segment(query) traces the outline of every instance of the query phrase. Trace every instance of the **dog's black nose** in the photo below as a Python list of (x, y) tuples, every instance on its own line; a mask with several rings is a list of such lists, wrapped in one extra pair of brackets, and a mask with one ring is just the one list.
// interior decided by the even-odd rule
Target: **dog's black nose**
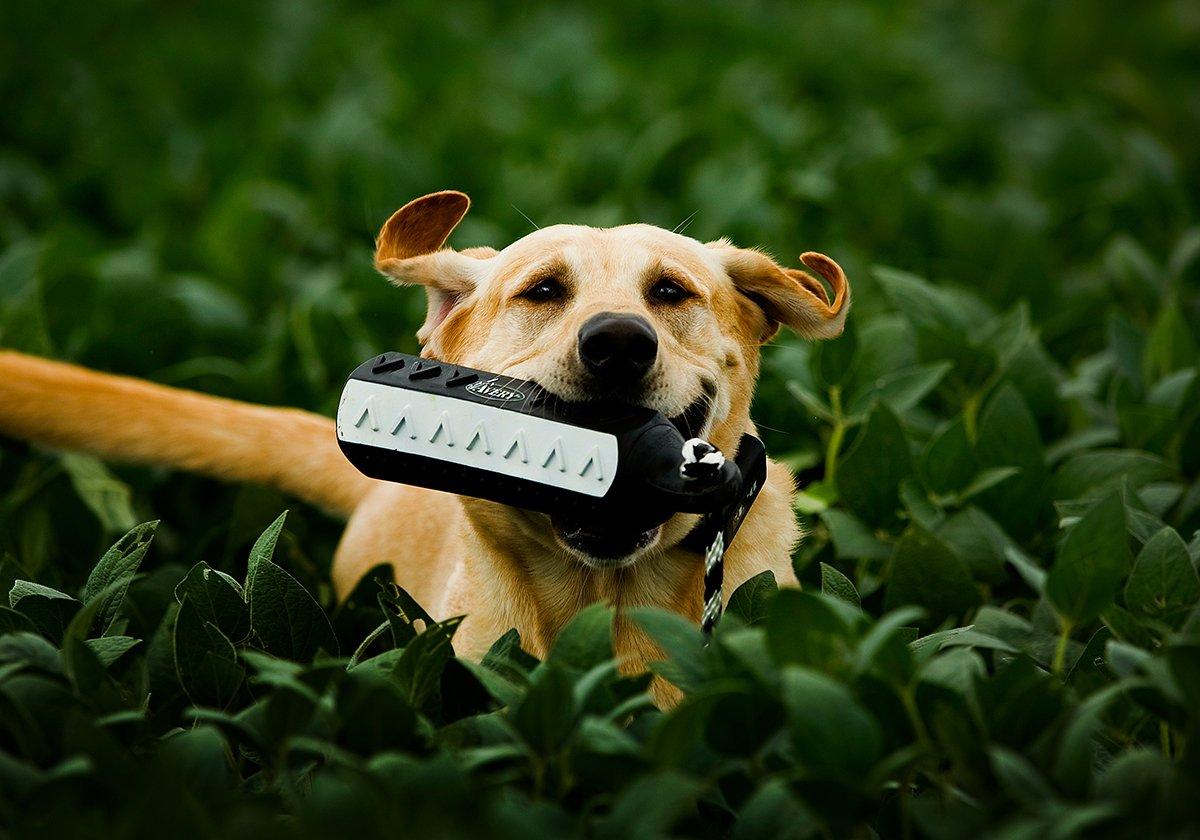
[(588, 371), (599, 380), (611, 385), (627, 385), (636, 383), (645, 377), (657, 358), (658, 340), (654, 329), (645, 318), (636, 315), (605, 312), (590, 317), (580, 328), (578, 339), (579, 355)]

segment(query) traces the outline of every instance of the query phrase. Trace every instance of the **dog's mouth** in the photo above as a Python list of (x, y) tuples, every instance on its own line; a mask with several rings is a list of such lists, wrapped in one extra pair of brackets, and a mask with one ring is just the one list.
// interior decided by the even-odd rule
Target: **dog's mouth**
[[(661, 533), (662, 524), (646, 529), (631, 527), (628, 523), (587, 521), (567, 515), (554, 515), (549, 518), (557, 540), (582, 562), (595, 568), (618, 568), (630, 565), (645, 551), (656, 543)], [(713, 401), (713, 389), (706, 384), (700, 396), (679, 414), (669, 419), (686, 439), (701, 436), (708, 421)]]

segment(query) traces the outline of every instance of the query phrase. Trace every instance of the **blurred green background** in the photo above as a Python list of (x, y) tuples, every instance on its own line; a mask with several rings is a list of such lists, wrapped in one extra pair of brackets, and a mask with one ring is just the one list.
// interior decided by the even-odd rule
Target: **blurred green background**
[[(765, 247), (787, 261), (811, 248), (839, 259), (855, 285), (855, 326), (913, 346), (871, 266), (892, 266), (969, 293), (963, 314), (1000, 312), (1026, 300), (1039, 342), (1028, 347), (1022, 391), (1047, 441), (1094, 422), (1088, 411), (1048, 399), (1073, 368), (1111, 345), (1115, 322), (1145, 333), (1169, 304), (1195, 323), (1197, 187), (1200, 182), (1200, 5), (1193, 2), (771, 2), (613, 2), (602, 4), (207, 2), (62, 4), (9, 0), (0, 12), (0, 345), (233, 397), (331, 412), (344, 374), (365, 356), (385, 348), (412, 349), (424, 296), (388, 287), (369, 267), (373, 235), (392, 210), (417, 195), (445, 187), (466, 190), (476, 203), (452, 244), (503, 246), (541, 222), (690, 224), (687, 234)], [(286, 503), (271, 494), (173, 474), (57, 457), (7, 442), (0, 452), (0, 547), (49, 581), (76, 573), (132, 521), (162, 517), (157, 553), (185, 564), (236, 550)], [(807, 370), (808, 350), (788, 339), (771, 349), (756, 411), (772, 452), (818, 479), (828, 430), (784, 385)], [(289, 519), (291, 564), (316, 570), (326, 565), (339, 527), (313, 511)], [(917, 440), (927, 437), (935, 416), (918, 409), (904, 420)], [(951, 417), (966, 400), (939, 391), (938, 409)]]

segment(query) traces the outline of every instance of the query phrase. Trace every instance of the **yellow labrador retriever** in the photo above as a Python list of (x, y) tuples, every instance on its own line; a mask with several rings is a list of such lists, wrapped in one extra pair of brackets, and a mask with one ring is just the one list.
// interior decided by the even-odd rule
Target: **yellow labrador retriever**
[[(496, 637), (515, 626), (529, 652), (542, 655), (575, 612), (598, 599), (622, 607), (655, 604), (699, 621), (703, 585), (701, 559), (678, 545), (696, 521), (683, 514), (648, 532), (596, 531), (499, 504), (366, 479), (339, 452), (332, 421), (306, 412), (229, 401), (8, 352), (0, 352), (0, 433), (59, 447), (83, 449), (116, 460), (168, 465), (226, 479), (265, 483), (349, 518), (332, 570), (338, 593), (347, 594), (366, 571), (381, 562), (393, 565), (397, 581), (437, 618), (467, 614), (455, 642), (460, 654), (479, 657)], [(642, 223), (606, 229), (563, 224), (538, 230), (499, 251), (487, 247), (456, 251), (442, 246), (470, 207), (467, 195), (447, 190), (416, 199), (393, 214), (378, 236), (376, 267), (397, 283), (423, 285), (428, 295), (428, 315), (418, 334), (425, 356), (534, 381), (563, 400), (621, 398), (685, 419), (690, 429), (731, 455), (742, 433), (755, 433), (748, 411), (759, 368), (759, 347), (783, 325), (812, 340), (840, 334), (849, 308), (849, 286), (839, 265), (819, 253), (802, 254), (801, 261), (827, 281), (831, 290), (804, 271), (782, 267), (760, 251), (737, 248), (724, 239), (706, 243)], [(770, 569), (781, 583), (795, 582), (789, 556), (799, 536), (791, 509), (792, 477), (784, 467), (770, 463), (767, 480), (726, 557), (726, 594), (751, 575)], [(643, 635), (619, 619), (613, 641), (631, 669), (657, 654)]]

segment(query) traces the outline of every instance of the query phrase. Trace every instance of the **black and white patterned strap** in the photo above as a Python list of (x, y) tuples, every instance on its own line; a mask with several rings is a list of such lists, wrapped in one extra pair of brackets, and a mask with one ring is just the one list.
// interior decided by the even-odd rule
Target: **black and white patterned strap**
[[(724, 555), (762, 488), (766, 475), (766, 451), (759, 439), (750, 435), (743, 435), (739, 442), (735, 460), (742, 477), (741, 487), (735, 500), (722, 509), (706, 515), (680, 544), (701, 554), (704, 562), (704, 589), (701, 625), (705, 634), (710, 634), (721, 615), (723, 607)], [(700, 463), (712, 453), (703, 450), (695, 459), (695, 463)], [(719, 451), (702, 441), (695, 441), (719, 455)], [(716, 470), (725, 459), (722, 455), (719, 462), (712, 458), (707, 463), (717, 463)], [(685, 468), (687, 465), (687, 445), (685, 445)]]

